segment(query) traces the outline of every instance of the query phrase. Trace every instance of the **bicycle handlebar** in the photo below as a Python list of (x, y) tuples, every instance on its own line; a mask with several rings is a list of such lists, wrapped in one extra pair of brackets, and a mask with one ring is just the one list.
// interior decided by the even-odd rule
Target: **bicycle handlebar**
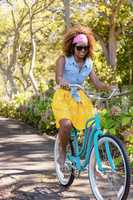
[(104, 100), (109, 100), (114, 96), (118, 96), (120, 94), (117, 88), (114, 88), (111, 93), (108, 97), (103, 97), (96, 95), (92, 94), (88, 94), (84, 89), (85, 88), (78, 84), (71, 84), (69, 85), (71, 89), (71, 87), (76, 87), (84, 91), (88, 97), (89, 96), (91, 99)]
[[(85, 91), (84, 87), (78, 84), (69, 84), (69, 86), (70, 88), (75, 87), (78, 89), (80, 89), (84, 91), (88, 97), (92, 98), (90, 99), (102, 100), (106, 101), (111, 99), (112, 97), (121, 96), (129, 94), (128, 90), (127, 92), (123, 92), (123, 93), (119, 91), (119, 89), (118, 88), (114, 88), (111, 93), (108, 97), (101, 97), (100, 95), (90, 94), (86, 92), (88, 91)], [(60, 88), (59, 84), (56, 88)]]

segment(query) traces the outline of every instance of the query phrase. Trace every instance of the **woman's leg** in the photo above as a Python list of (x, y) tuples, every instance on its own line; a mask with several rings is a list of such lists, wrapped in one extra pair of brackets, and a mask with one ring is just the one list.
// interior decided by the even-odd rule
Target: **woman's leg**
[(61, 119), (59, 123), (60, 123), (60, 126), (58, 134), (59, 134), (60, 147), (59, 150), (60, 148), (60, 153), (59, 162), (62, 168), (63, 168), (65, 162), (66, 154), (66, 147), (70, 137), (70, 132), (72, 128), (72, 124), (70, 120), (66, 119)]

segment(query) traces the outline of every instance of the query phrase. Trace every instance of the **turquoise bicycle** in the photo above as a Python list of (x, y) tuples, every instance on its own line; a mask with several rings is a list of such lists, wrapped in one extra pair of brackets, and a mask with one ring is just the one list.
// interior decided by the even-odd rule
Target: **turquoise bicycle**
[[(116, 137), (109, 134), (104, 134), (101, 128), (99, 114), (96, 112), (95, 116), (87, 121), (85, 126), (83, 140), (82, 144), (79, 139), (80, 135), (75, 128), (72, 129), (70, 135), (70, 140), (67, 146), (66, 152), (65, 171), (61, 172), (60, 166), (58, 162), (59, 150), (59, 139), (57, 134), (55, 144), (54, 155), (56, 172), (59, 182), (62, 186), (66, 187), (70, 186), (73, 182), (75, 177), (79, 177), (80, 173), (86, 170), (86, 167), (88, 167), (88, 174), (91, 188), (94, 195), (97, 200), (126, 200), (129, 192), (131, 180), (131, 171), (128, 156), (124, 147), (121, 141)], [(116, 90), (114, 90), (108, 98), (95, 97), (96, 99), (103, 100), (108, 100), (112, 98), (112, 96), (116, 95)], [(82, 87), (74, 83), (71, 87), (79, 87), (80, 89), (84, 89)], [(91, 98), (94, 96), (90, 96)]]

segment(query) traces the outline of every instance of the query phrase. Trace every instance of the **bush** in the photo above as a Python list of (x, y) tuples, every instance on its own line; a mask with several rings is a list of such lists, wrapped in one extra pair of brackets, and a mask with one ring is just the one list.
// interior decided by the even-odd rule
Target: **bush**
[(41, 132), (42, 133), (44, 132), (50, 135), (55, 135), (57, 130), (56, 130), (54, 117), (53, 114), (51, 107), (51, 104), (53, 96), (54, 91), (53, 87), (53, 83), (54, 82), (50, 81), (49, 88), (48, 90), (43, 93), (45, 94), (41, 94), (38, 96), (31, 96), (30, 94), (26, 93), (22, 93), (16, 96), (9, 102), (8, 101), (0, 102), (0, 115), (6, 117), (14, 118), (19, 119), (33, 126), (34, 127), (38, 128)]
[(12, 102), (1, 101), (0, 104), (0, 116), (3, 116), (8, 118), (9, 117), (15, 119), (13, 118), (18, 118), (19, 116), (19, 115), (16, 111), (16, 104), (15, 106), (14, 102), (10, 101)]
[(113, 106), (111, 110), (104, 109), (100, 112), (101, 120), (102, 127), (104, 131), (117, 136), (118, 137), (122, 140), (123, 140), (129, 155), (130, 159), (130, 160), (133, 166), (133, 107), (132, 107), (126, 112), (122, 112), (122, 110), (121, 108), (117, 106)]
[(128, 129), (133, 129), (133, 113), (132, 111), (133, 107), (130, 108), (128, 112), (122, 112), (121, 108), (118, 106), (113, 106), (110, 110), (104, 109), (101, 111), (100, 112), (102, 124), (102, 128), (106, 131), (108, 131), (115, 135), (119, 135), (123, 132)]
[(21, 105), (18, 110), (18, 111), (20, 114), (22, 120), (30, 124), (35, 127), (40, 128), (38, 129), (42, 131), (40, 132), (46, 132), (47, 134), (54, 135), (56, 131), (54, 119), (53, 113), (51, 107), (52, 96), (47, 97), (45, 96), (39, 95), (41, 96), (32, 96), (29, 100), (25, 105)]

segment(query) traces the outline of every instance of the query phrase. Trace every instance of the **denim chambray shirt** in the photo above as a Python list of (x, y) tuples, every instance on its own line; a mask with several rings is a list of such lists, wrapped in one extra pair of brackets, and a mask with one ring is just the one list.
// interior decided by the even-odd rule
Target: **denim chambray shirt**
[[(86, 59), (81, 69), (79, 67), (74, 58), (74, 56), (70, 56), (72, 57), (65, 57), (65, 61), (64, 72), (63, 76), (66, 81), (71, 84), (78, 84), (82, 85), (84, 81), (89, 75), (92, 69), (92, 60), (89, 58)], [(77, 88), (72, 88), (71, 90), (71, 94), (77, 102), (80, 102), (80, 96), (78, 94)]]

